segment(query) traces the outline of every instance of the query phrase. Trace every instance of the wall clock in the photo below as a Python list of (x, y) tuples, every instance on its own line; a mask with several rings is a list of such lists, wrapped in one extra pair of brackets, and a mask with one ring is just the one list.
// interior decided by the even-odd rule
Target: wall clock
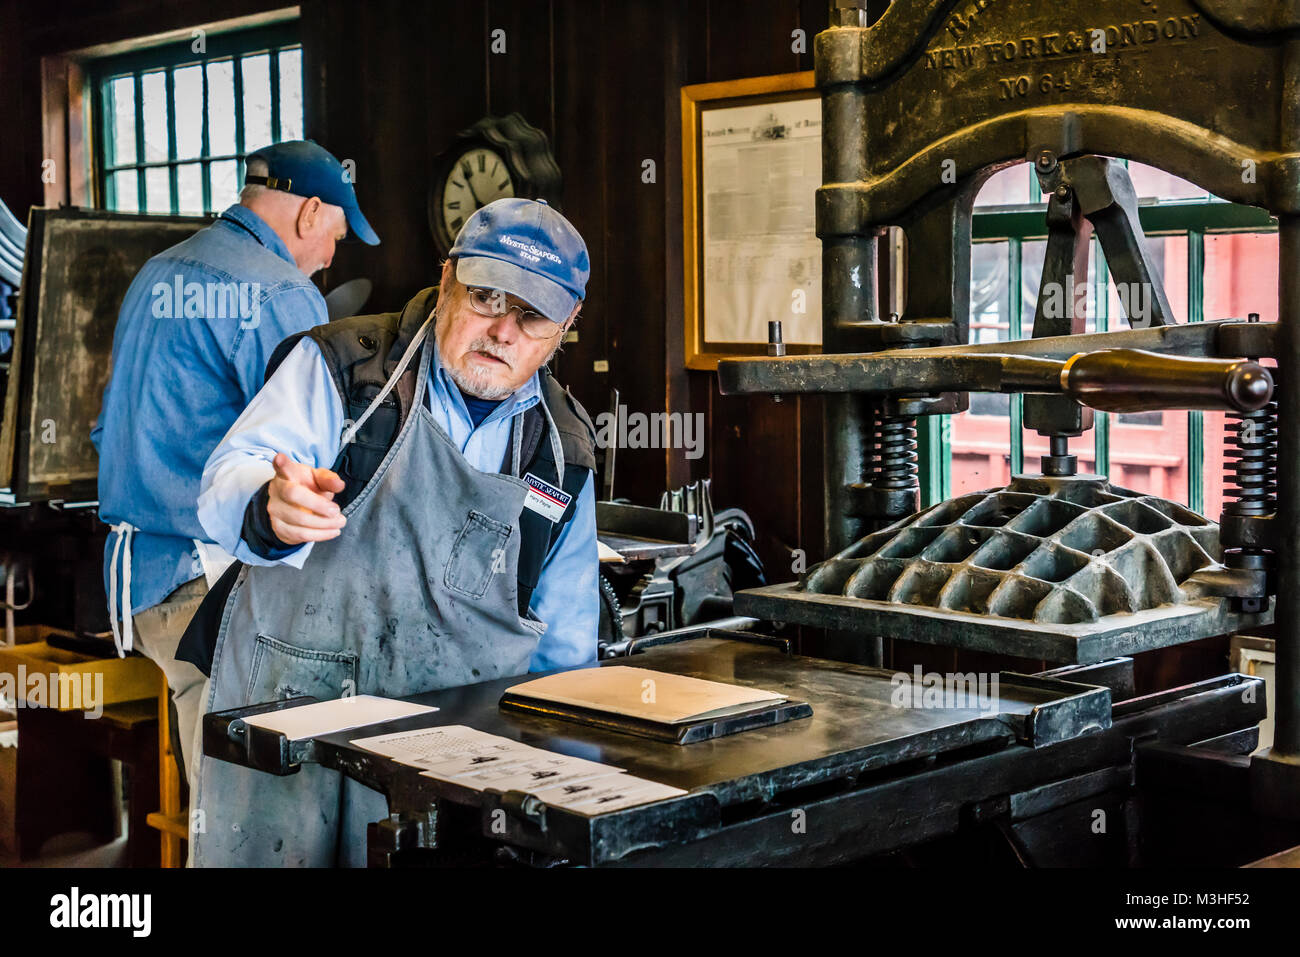
[(448, 148), (435, 159), (428, 201), (429, 225), (441, 256), (447, 255), (466, 220), (479, 208), (497, 199), (509, 197), (543, 199), (558, 209), (562, 177), (545, 133), (527, 122), (518, 112), (504, 117), (485, 117), (459, 134)]

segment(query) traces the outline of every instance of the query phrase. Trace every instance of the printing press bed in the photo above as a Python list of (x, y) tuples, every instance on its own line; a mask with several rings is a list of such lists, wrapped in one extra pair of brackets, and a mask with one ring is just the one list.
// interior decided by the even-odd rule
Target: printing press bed
[[(497, 704), (506, 688), (537, 676), (527, 675), (410, 697), (439, 711), (297, 741), (242, 723), (240, 717), (310, 701), (300, 698), (205, 716), (205, 752), (273, 774), (289, 774), (308, 761), (332, 768), (388, 796), (390, 819), (369, 826), (370, 866), (421, 866), (517, 863), (532, 865), (744, 866), (911, 862), (910, 854), (1004, 853), (1021, 865), (1143, 863), (1137, 819), (1144, 805), (1136, 788), (1138, 758), (1148, 759), (1166, 785), (1187, 791), (1177, 779), (1180, 753), (1207, 757), (1229, 777), (1243, 773), (1265, 708), (1262, 681), (1232, 674), (1143, 697), (1132, 697), (1132, 659), (1123, 658), (1026, 676), (1002, 673), (994, 709), (894, 706), (900, 683), (895, 672), (789, 654), (786, 641), (742, 632), (704, 631), (647, 648), (634, 658), (606, 661), (777, 691), (811, 704), (812, 716), (682, 745), (548, 717), (503, 712)], [(548, 805), (520, 792), (476, 791), (420, 775), (419, 770), (358, 748), (350, 740), (437, 725), (463, 725), (559, 753), (610, 764), (640, 777), (685, 789), (683, 796), (588, 817)], [(1197, 787), (1206, 788), (1205, 761), (1195, 762)], [(1095, 827), (1100, 809), (1110, 826)]]

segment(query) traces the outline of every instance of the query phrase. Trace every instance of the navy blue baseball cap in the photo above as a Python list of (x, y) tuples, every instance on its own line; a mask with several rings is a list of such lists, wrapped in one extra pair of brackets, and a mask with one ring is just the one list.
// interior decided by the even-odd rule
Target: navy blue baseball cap
[(556, 323), (564, 323), (583, 296), (590, 271), (588, 250), (580, 234), (567, 219), (543, 200), (501, 198), (479, 209), (468, 218), (449, 254), (456, 259), (456, 278), (465, 285), (498, 289), (521, 299)]
[(267, 176), (246, 176), (245, 182), (280, 190), (307, 198), (314, 196), (325, 202), (343, 208), (350, 231), (365, 244), (379, 245), (379, 238), (360, 211), (349, 172), (332, 154), (311, 140), (281, 142), (261, 149), (249, 155), (248, 160), (259, 159), (267, 164)]

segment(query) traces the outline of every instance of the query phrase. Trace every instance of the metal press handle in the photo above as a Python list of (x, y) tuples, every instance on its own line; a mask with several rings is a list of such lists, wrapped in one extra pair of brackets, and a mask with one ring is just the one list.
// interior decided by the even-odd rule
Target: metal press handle
[(1261, 409), (1271, 401), (1274, 389), (1273, 379), (1267, 368), (1254, 361), (1179, 357), (1134, 350), (1106, 350), (1098, 352), (1078, 354), (1065, 361), (1059, 376), (1061, 392), (1096, 410), (1111, 412), (1137, 412), (1167, 409), (1188, 409), (1251, 412)]

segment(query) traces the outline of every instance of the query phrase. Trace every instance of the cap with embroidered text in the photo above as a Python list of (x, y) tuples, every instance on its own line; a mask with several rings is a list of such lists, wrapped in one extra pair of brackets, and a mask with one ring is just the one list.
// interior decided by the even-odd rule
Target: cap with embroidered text
[(583, 297), (590, 272), (588, 250), (580, 234), (569, 221), (545, 201), (503, 197), (483, 207), (468, 218), (449, 254), (456, 260), (456, 278), (464, 285), (498, 289), (522, 299), (554, 322), (563, 323)]

